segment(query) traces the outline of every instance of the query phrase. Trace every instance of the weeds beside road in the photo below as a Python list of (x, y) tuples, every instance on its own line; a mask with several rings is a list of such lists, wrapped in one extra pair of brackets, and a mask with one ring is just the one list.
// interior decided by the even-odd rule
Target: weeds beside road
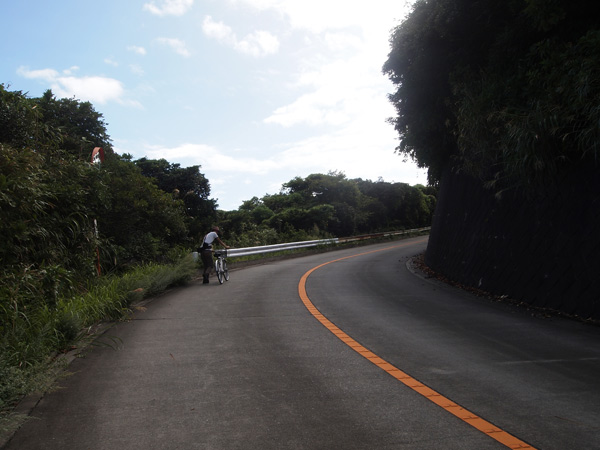
[(0, 434), (7, 433), (18, 421), (13, 412), (14, 408), (23, 397), (33, 392), (44, 392), (52, 386), (58, 373), (64, 368), (58, 356), (85, 342), (94, 334), (96, 325), (102, 322), (120, 320), (128, 317), (132, 305), (146, 298), (154, 296), (171, 287), (187, 283), (197, 272), (197, 263), (188, 254), (175, 264), (169, 265), (152, 264), (141, 266), (123, 275), (117, 276), (109, 275), (101, 278), (84, 293), (68, 298), (59, 299), (54, 305), (43, 303), (35, 309), (20, 310), (16, 301), (4, 306), (3, 316), (6, 320), (0, 326), (1, 333), (0, 350)]

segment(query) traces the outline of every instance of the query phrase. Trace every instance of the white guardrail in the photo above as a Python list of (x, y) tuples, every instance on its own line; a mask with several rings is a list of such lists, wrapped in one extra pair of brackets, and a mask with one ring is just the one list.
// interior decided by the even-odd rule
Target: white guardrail
[(395, 236), (412, 233), (429, 231), (431, 227), (380, 233), (342, 238), (337, 238), (296, 242), (244, 248), (232, 248), (227, 250), (227, 257), (229, 258), (288, 250), (325, 245), (333, 245), (355, 241), (359, 241), (377, 238)]

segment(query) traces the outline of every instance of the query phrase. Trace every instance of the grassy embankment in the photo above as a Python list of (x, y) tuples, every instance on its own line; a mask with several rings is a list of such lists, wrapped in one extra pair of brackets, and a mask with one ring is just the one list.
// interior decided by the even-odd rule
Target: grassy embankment
[(187, 283), (197, 274), (198, 264), (188, 255), (175, 264), (169, 265), (152, 264), (141, 266), (123, 275), (108, 275), (99, 279), (83, 293), (69, 298), (61, 298), (53, 305), (43, 305), (33, 310), (21, 310), (14, 304), (5, 304), (3, 314), (5, 323), (0, 325), (1, 336), (0, 345), (0, 434), (11, 428), (19, 419), (13, 412), (15, 405), (25, 396), (34, 392), (43, 392), (50, 389), (66, 364), (60, 356), (76, 347), (85, 345), (92, 340), (99, 324), (126, 319), (130, 315), (132, 306), (142, 300), (156, 295), (171, 287)]

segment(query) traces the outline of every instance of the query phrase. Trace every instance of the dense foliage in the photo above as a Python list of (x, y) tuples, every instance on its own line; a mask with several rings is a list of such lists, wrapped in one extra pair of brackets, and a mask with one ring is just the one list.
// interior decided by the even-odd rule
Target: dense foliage
[[(0, 414), (10, 401), (30, 388), (36, 369), (51, 352), (63, 349), (78, 336), (81, 329), (103, 319), (120, 317), (133, 299), (189, 278), (196, 267), (188, 253), (192, 242), (189, 232), (190, 226), (207, 227), (216, 215), (215, 202), (207, 199), (210, 187), (197, 167), (186, 169), (185, 175), (172, 182), (174, 189), (186, 189), (187, 197), (196, 196), (196, 201), (186, 200), (157, 186), (156, 179), (142, 174), (142, 169), (128, 158), (114, 154), (101, 113), (96, 112), (90, 103), (69, 99), (56, 99), (49, 90), (40, 98), (29, 98), (21, 92), (12, 92), (0, 84), (0, 236), (0, 403)], [(91, 151), (98, 146), (104, 148), (105, 160), (101, 165), (91, 163)], [(142, 275), (132, 277), (133, 266)]]
[(215, 200), (210, 198), (210, 187), (208, 179), (200, 172), (200, 166), (194, 166), (183, 168), (178, 164), (172, 164), (164, 159), (158, 160), (149, 160), (142, 157), (134, 162), (140, 168), (143, 175), (154, 179), (158, 188), (165, 192), (172, 194), (174, 198), (182, 200), (186, 215), (190, 218), (189, 225), (190, 236), (196, 236), (210, 226), (210, 222), (214, 220), (217, 205)]
[(351, 180), (341, 173), (334, 172), (327, 174), (312, 174), (305, 178), (297, 177), (284, 184), (279, 194), (267, 195), (260, 199), (256, 197), (244, 202), (237, 211), (221, 213), (220, 223), (226, 232), (228, 243), (232, 242), (239, 246), (254, 246), (335, 236), (342, 237), (381, 231), (398, 230), (430, 226), (435, 203), (436, 190), (419, 185), (413, 186), (403, 183), (394, 183), (356, 179)]
[(449, 165), (470, 172), (498, 190), (517, 185), (528, 188), (544, 185), (559, 172), (584, 159), (594, 163), (599, 155), (600, 127), (600, 19), (591, 3), (585, 0), (477, 0), (417, 0), (409, 17), (392, 32), (391, 51), (383, 69), (398, 88), (390, 97), (398, 113), (391, 121), (400, 135), (399, 151), (411, 156), (423, 167), (428, 167), (430, 182), (438, 182), (443, 168)]
[[(173, 246), (186, 244), (189, 221), (184, 212), (184, 202), (158, 188), (151, 179), (143, 175), (139, 167), (114, 153), (101, 116), (90, 104), (67, 99), (56, 100), (49, 90), (41, 98), (29, 99), (20, 92), (10, 92), (0, 85), (0, 129), (4, 130), (0, 138), (0, 201), (2, 220), (1, 229), (4, 239), (1, 248), (3, 269), (20, 274), (24, 269), (31, 275), (38, 270), (48, 272), (50, 267), (59, 267), (65, 276), (83, 279), (97, 271), (96, 248), (100, 250), (102, 271), (117, 269), (130, 262), (147, 262), (159, 259)], [(107, 157), (101, 167), (90, 164), (92, 148), (102, 146)]]

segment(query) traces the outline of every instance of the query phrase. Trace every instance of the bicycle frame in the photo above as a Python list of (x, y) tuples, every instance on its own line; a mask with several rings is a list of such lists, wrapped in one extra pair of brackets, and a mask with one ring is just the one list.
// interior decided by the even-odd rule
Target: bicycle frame
[(223, 284), (223, 282), (229, 280), (229, 274), (227, 266), (227, 262), (226, 258), (227, 254), (226, 248), (225, 250), (220, 250), (214, 251), (214, 255), (216, 259), (215, 264), (215, 269), (217, 277), (219, 284)]

